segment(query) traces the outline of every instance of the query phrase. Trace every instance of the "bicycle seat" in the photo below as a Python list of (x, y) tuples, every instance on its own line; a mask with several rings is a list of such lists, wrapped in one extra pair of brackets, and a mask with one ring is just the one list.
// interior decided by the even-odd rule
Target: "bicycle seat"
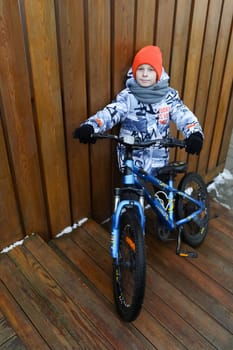
[(163, 167), (158, 170), (158, 175), (168, 175), (173, 174), (182, 173), (186, 172), (187, 168), (187, 163), (183, 162), (173, 162)]

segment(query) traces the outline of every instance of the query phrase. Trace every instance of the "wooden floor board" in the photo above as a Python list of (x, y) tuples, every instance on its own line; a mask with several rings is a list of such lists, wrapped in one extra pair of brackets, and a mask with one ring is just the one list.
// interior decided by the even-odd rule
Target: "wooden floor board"
[(124, 323), (116, 315), (112, 290), (112, 260), (110, 256), (110, 234), (93, 220), (89, 220), (71, 233), (47, 243), (36, 234), (25, 240), (24, 244), (6, 253), (0, 255), (0, 350), (13, 349), (45, 350), (50, 349), (115, 349), (202, 350), (214, 349), (225, 350), (233, 350), (233, 260), (232, 256), (233, 240), (233, 212), (225, 209), (215, 202), (211, 202), (211, 217), (208, 236), (202, 246), (197, 249), (199, 255), (197, 259), (182, 259), (175, 254), (176, 242), (162, 242), (155, 238), (156, 225), (149, 212), (147, 219), (148, 223), (145, 240), (147, 259), (146, 291), (141, 313), (133, 323)]
[(67, 296), (72, 299), (74, 303), (80, 307), (92, 324), (96, 325), (97, 332), (101, 332), (102, 337), (106, 340), (106, 344), (110, 343), (120, 347), (122, 343), (126, 344), (126, 341), (129, 345), (129, 349), (141, 349), (142, 344), (140, 340), (133, 336), (131, 331), (129, 329), (125, 328), (121, 321), (116, 316), (113, 308), (104, 297), (97, 299), (96, 291), (91, 288), (83, 279), (79, 269), (76, 271), (70, 268), (69, 264), (63, 260), (49, 248), (47, 244), (38, 238), (38, 247), (33, 240), (27, 240), (25, 244), (30, 247), (31, 252), (40, 260), (46, 270), (50, 271), (58, 285), (62, 286)]
[(207, 274), (215, 281), (222, 286), (231, 293), (233, 293), (233, 264), (229, 263), (229, 261), (212, 250), (207, 247), (199, 252), (199, 259), (193, 259), (192, 262), (196, 267), (202, 271)]
[[(74, 234), (71, 235), (71, 239), (67, 240), (67, 238), (60, 239), (52, 242), (67, 256), (68, 256), (74, 265), (78, 265), (82, 272), (94, 286), (106, 296), (111, 303), (114, 310), (112, 291), (111, 287), (112, 283), (111, 279), (112, 273), (112, 264), (109, 255), (103, 254), (104, 250), (103, 246), (98, 245), (98, 243), (91, 239), (89, 234), (82, 229), (79, 229), (78, 235)], [(182, 344), (173, 336), (156, 320), (153, 314), (144, 308), (139, 318), (148, 319), (153, 319), (153, 322), (147, 337), (153, 344), (159, 347), (163, 346), (167, 346), (167, 348), (179, 349), (183, 349)], [(141, 328), (135, 324), (141, 325), (142, 321), (139, 322), (134, 322), (135, 327), (138, 329), (139, 333), (134, 335), (138, 336), (143, 333)], [(96, 229), (96, 225), (94, 222), (90, 222), (88, 229), (95, 227)], [(146, 345), (144, 339), (144, 345), (148, 349), (149, 344)], [(81, 250), (80, 245), (85, 251), (85, 253)], [(94, 269), (90, 269), (90, 266), (94, 266)], [(158, 334), (160, 335), (159, 340), (157, 340)], [(108, 246), (108, 239), (105, 240)], [(106, 231), (101, 231), (106, 235)], [(85, 260), (83, 258), (83, 254), (85, 254)], [(126, 323), (124, 327), (129, 327)], [(99, 276), (99, 278), (95, 277)]]
[(232, 307), (233, 295), (225, 290), (225, 288), (216, 283), (212, 278), (198, 269), (187, 259), (182, 259), (174, 254), (174, 248), (170, 250), (169, 245), (158, 242), (155, 244), (153, 240), (150, 240), (150, 245), (153, 251), (151, 253), (148, 257), (148, 263), (156, 267), (170, 282), (193, 302), (194, 302), (219, 322), (227, 329), (231, 332), (233, 331), (233, 315), (231, 309)]
[(13, 349), (13, 345), (13, 343), (15, 347), (14, 348), (21, 349), (25, 349), (25, 348), (19, 337), (17, 335), (11, 325), (10, 325), (8, 320), (4, 317), (3, 317), (0, 322), (0, 350), (3, 349)]
[[(84, 347), (91, 343), (93, 348), (100, 348), (103, 344), (102, 339), (98, 331), (89, 321), (83, 313), (81, 309), (76, 306), (68, 296), (64, 293), (63, 288), (59, 286), (48, 272), (44, 270), (40, 264), (29, 251), (24, 247), (13, 250), (9, 253), (10, 257), (14, 259), (15, 263), (21, 268), (25, 277), (33, 286), (46, 303), (48, 308), (48, 314), (52, 313), (60, 322), (60, 327), (66, 329), (69, 335), (70, 334), (74, 340), (74, 344), (78, 344)], [(93, 336), (95, 339), (95, 344), (92, 343)], [(53, 299), (53, 303), (49, 302)]]
[[(12, 294), (29, 319), (34, 323), (36, 328), (43, 338), (48, 344), (52, 344), (52, 349), (57, 349), (61, 345), (65, 349), (69, 349), (77, 343), (72, 337), (62, 323), (59, 318), (54, 317), (54, 315), (51, 311), (47, 302), (39, 294), (22, 274), (20, 274), (17, 268), (6, 254), (4, 257), (4, 269), (6, 272), (2, 278), (5, 284), (10, 289)], [(2, 270), (0, 264), (0, 272), (2, 277)]]
[(175, 311), (198, 332), (212, 344), (217, 348), (220, 349), (225, 342), (227, 345), (227, 339), (231, 340), (231, 335), (229, 338), (229, 333), (215, 320), (197, 305), (193, 302), (190, 302), (189, 297), (183, 294), (179, 289), (174, 286), (163, 276), (153, 267), (148, 264), (147, 271), (147, 288), (152, 290), (168, 305)]
[[(201, 348), (205, 349), (209, 348), (213, 348), (208, 342), (214, 342), (214, 347), (216, 343), (218, 346), (224, 342), (227, 344), (232, 341), (232, 335), (223, 328), (219, 326), (218, 322), (213, 321), (212, 317), (205, 312), (203, 312), (201, 308), (190, 302), (190, 299), (187, 299), (186, 308), (184, 308), (184, 294), (180, 293), (180, 304), (173, 307), (173, 309), (185, 319), (187, 314), (188, 314), (187, 322), (193, 326), (194, 326), (194, 320), (190, 318), (190, 305), (194, 307), (193, 317), (196, 319), (196, 331), (203, 334), (203, 337), (208, 338), (206, 344), (198, 347), (197, 346), (199, 336), (196, 334), (193, 335), (196, 341), (193, 344), (191, 334), (189, 334), (186, 345), (190, 349), (195, 348), (193, 349)], [(147, 287), (144, 307), (147, 307), (151, 313), (155, 304), (155, 313), (160, 305), (158, 298), (151, 296), (151, 290), (155, 291), (155, 287), (157, 286), (157, 279), (162, 280), (158, 278), (160, 268), (156, 269), (158, 270), (157, 274), (153, 279), (154, 271), (152, 267), (157, 266), (156, 260), (156, 256), (151, 257), (151, 253), (156, 255), (156, 250), (157, 246), (163, 246), (167, 243), (162, 243), (154, 240), (151, 234), (150, 239), (146, 240), (147, 245), (152, 249), (147, 248), (148, 266), (149, 271), (147, 274)], [(168, 267), (172, 274), (173, 259), (180, 261), (186, 265), (188, 260), (184, 260), (178, 257), (174, 254), (175, 250), (175, 243), (167, 245), (172, 246), (167, 257)], [(86, 230), (86, 236), (91, 235), (93, 240), (97, 238), (96, 231), (96, 223), (89, 221), (84, 227)], [(99, 235), (102, 247), (103, 247), (107, 250), (109, 249), (109, 245), (106, 232), (103, 230), (99, 231)], [(164, 325), (172, 333), (171, 325), (169, 329), (169, 322), (171, 322), (172, 310), (168, 313), (170, 317), (166, 323), (166, 317), (163, 321), (159, 316), (159, 312), (157, 315), (157, 321)], [(85, 243), (82, 242), (83, 232), (79, 231), (79, 235), (75, 236), (74, 240), (78, 241), (81, 246), (87, 251), (90, 244)], [(97, 261), (101, 254), (101, 249), (99, 252), (97, 242), (91, 243), (96, 248), (94, 252), (89, 255), (96, 256)], [(160, 298), (164, 298), (168, 292), (172, 288), (171, 284), (167, 283), (167, 287), (162, 294), (160, 292)], [(173, 287), (173, 294), (170, 294), (170, 300), (166, 299), (166, 302), (169, 306), (176, 290), (183, 287), (179, 286)], [(185, 330), (184, 334), (188, 335), (188, 328), (184, 326), (179, 328)], [(147, 300), (153, 301), (147, 305), (146, 305)], [(168, 273), (164, 271), (165, 279)], [(207, 327), (207, 335), (205, 334), (205, 327)], [(180, 319), (177, 315), (176, 322)], [(162, 285), (166, 284), (164, 279)], [(212, 332), (217, 331), (217, 335)], [(189, 293), (189, 289), (187, 289), (187, 293)], [(178, 275), (176, 280), (179, 280)], [(109, 266), (107, 263), (108, 269), (109, 271)], [(178, 339), (181, 335), (179, 333)], [(152, 262), (150, 267), (150, 261)]]
[[(7, 319), (18, 336), (24, 344), (27, 344), (27, 349), (32, 349), (36, 348), (45, 350), (50, 349), (44, 339), (43, 339), (41, 334), (39, 334), (35, 327), (30, 321), (25, 312), (18, 303), (13, 297), (10, 290), (7, 289), (4, 284), (0, 280), (0, 307)], [(1, 334), (1, 340), (5, 338), (5, 334)], [(2, 265), (2, 258), (0, 263)]]
[(1, 345), (0, 346), (0, 350), (26, 350), (25, 346), (23, 344), (20, 339), (16, 336), (13, 336)]
[(3, 317), (0, 321), (0, 346), (4, 343), (9, 339), (15, 335), (15, 331), (9, 325), (9, 323), (5, 317)]

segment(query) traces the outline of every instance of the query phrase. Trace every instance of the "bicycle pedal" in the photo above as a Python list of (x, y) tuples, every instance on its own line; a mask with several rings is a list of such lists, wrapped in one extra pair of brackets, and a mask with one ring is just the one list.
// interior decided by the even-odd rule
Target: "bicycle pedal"
[(176, 254), (181, 257), (197, 258), (198, 256), (197, 252), (192, 251), (180, 250), (181, 251), (177, 251)]

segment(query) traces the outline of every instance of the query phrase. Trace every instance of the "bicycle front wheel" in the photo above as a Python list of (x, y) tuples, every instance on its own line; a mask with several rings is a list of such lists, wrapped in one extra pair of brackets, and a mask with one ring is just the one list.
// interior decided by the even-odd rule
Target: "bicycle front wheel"
[(140, 223), (138, 212), (136, 208), (125, 208), (121, 215), (120, 222), (119, 258), (117, 263), (114, 258), (113, 265), (113, 283), (114, 297), (118, 314), (125, 322), (130, 322), (136, 319), (140, 312), (144, 297), (145, 285), (146, 263), (145, 254), (144, 235)]
[[(182, 236), (185, 242), (189, 244), (190, 246), (195, 247), (199, 246), (204, 240), (206, 236), (208, 231), (209, 213), (209, 199), (207, 189), (205, 184), (201, 176), (196, 173), (187, 173), (183, 178), (180, 183), (178, 187), (179, 190), (186, 193), (196, 200), (200, 200), (204, 204), (202, 212), (187, 223), (183, 225), (183, 231)], [(179, 219), (187, 217), (195, 211), (198, 210), (198, 206), (189, 200), (180, 196), (177, 202), (177, 213)]]

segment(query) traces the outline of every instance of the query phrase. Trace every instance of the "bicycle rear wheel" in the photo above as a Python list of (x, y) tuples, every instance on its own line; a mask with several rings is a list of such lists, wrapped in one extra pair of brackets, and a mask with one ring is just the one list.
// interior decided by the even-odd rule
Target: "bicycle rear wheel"
[(114, 258), (113, 265), (113, 285), (115, 304), (119, 315), (125, 322), (130, 322), (136, 319), (140, 311), (143, 302), (145, 287), (146, 265), (145, 252), (144, 237), (140, 223), (137, 208), (126, 208), (124, 212), (121, 214), (120, 223), (119, 257), (118, 264)]
[[(206, 236), (208, 231), (209, 213), (209, 199), (207, 189), (205, 184), (201, 176), (196, 173), (187, 173), (183, 178), (180, 183), (178, 187), (179, 190), (186, 193), (195, 199), (203, 202), (204, 206), (202, 211), (199, 215), (194, 218), (189, 222), (183, 225), (183, 231), (182, 236), (183, 240), (193, 247), (199, 246), (204, 240)], [(176, 207), (179, 220), (180, 219), (186, 217), (195, 211), (198, 210), (198, 206), (193, 203), (187, 199), (179, 196)]]

